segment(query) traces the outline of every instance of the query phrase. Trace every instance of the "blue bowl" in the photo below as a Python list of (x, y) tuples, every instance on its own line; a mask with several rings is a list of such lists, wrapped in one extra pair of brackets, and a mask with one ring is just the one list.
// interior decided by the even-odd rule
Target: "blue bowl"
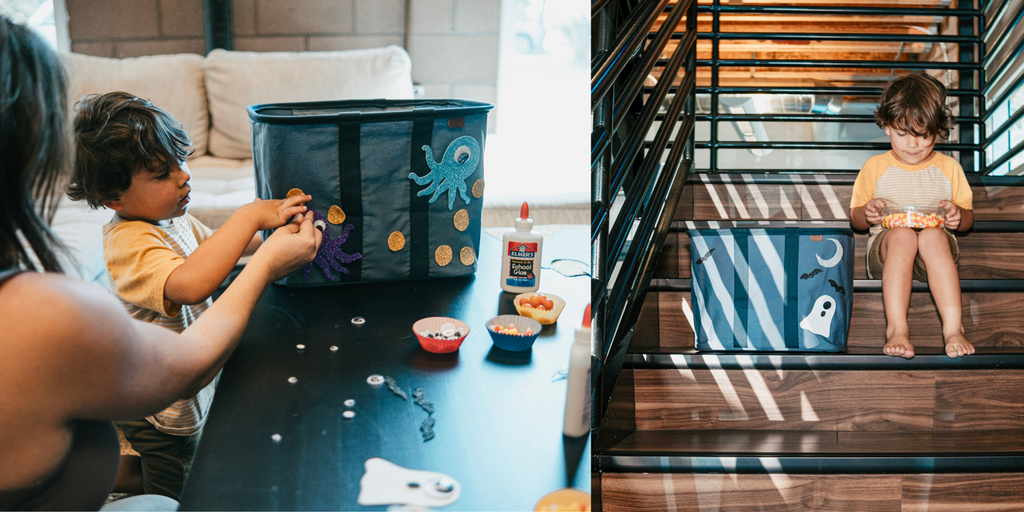
[[(494, 345), (503, 350), (516, 352), (530, 350), (534, 342), (539, 335), (542, 327), (538, 321), (527, 317), (516, 315), (502, 315), (492, 318), (486, 322), (486, 327)], [(530, 330), (534, 334), (528, 335), (523, 334), (517, 335), (512, 335), (499, 333), (492, 330), (493, 326), (499, 325), (507, 328), (510, 324), (515, 326), (522, 334)]]

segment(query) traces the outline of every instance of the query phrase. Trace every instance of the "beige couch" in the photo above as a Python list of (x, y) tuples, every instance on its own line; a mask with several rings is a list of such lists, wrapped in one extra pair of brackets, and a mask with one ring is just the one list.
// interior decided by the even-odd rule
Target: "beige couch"
[[(194, 145), (194, 152), (188, 163), (193, 176), (190, 212), (210, 227), (217, 228), (240, 206), (255, 198), (249, 122), (245, 106), (271, 102), (377, 98), (404, 99), (413, 98), (410, 58), (402, 48), (391, 46), (385, 48), (336, 52), (269, 53), (213, 51), (206, 57), (190, 54), (157, 56), (128, 59), (110, 59), (71, 54), (61, 55), (69, 75), (69, 99), (73, 102), (86, 95), (121, 90), (146, 98), (173, 115), (188, 129)], [(70, 274), (103, 284), (102, 227), (113, 215), (108, 209), (93, 210), (84, 205), (65, 199), (56, 215), (53, 228), (70, 250), (73, 262), (67, 266)]]

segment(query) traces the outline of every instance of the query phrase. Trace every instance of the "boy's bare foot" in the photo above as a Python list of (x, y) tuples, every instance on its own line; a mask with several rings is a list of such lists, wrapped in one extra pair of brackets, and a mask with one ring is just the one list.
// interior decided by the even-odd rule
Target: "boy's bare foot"
[(904, 334), (894, 334), (888, 338), (883, 350), (886, 355), (903, 357), (908, 359), (913, 358), (915, 354), (913, 346), (909, 340), (909, 336)]
[(945, 337), (945, 351), (948, 357), (955, 358), (972, 354), (976, 351), (974, 347), (961, 333), (957, 333)]

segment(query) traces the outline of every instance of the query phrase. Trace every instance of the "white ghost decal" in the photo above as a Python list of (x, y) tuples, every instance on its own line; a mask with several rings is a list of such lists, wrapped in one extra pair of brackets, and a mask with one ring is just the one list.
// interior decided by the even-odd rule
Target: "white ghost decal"
[(798, 326), (803, 329), (824, 337), (829, 339), (832, 320), (834, 316), (836, 308), (836, 301), (831, 296), (823, 295), (817, 299), (809, 315), (804, 318)]

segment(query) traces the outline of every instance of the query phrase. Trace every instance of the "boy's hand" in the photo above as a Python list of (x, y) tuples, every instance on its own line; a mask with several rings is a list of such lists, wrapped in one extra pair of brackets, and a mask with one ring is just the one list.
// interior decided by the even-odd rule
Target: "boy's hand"
[(960, 226), (962, 217), (961, 209), (952, 201), (944, 200), (938, 203), (938, 207), (945, 209), (946, 228), (952, 231), (954, 231)]
[(312, 199), (310, 195), (299, 195), (280, 200), (261, 200), (257, 197), (254, 202), (244, 207), (248, 210), (246, 213), (256, 219), (259, 230), (275, 229), (284, 225), (297, 214), (304, 214), (308, 209), (305, 205), (299, 206), (298, 203), (306, 203)]
[(273, 232), (263, 243), (253, 256), (249, 263), (265, 264), (273, 279), (277, 280), (304, 266), (315, 258), (323, 236), (319, 230), (313, 227), (313, 212), (308, 212), (303, 215), (299, 215), (294, 220)]
[(877, 224), (881, 223), (881, 212), (884, 207), (886, 207), (886, 201), (879, 199), (873, 199), (866, 203), (864, 207), (865, 216), (869, 224)]

